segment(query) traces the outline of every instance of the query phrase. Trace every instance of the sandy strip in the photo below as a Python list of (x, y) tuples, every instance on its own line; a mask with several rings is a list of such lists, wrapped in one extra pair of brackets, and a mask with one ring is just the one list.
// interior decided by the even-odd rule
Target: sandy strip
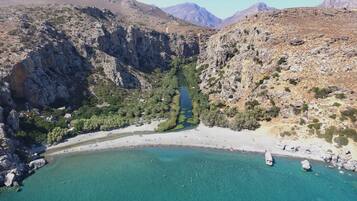
[[(82, 135), (70, 139), (66, 142), (48, 148), (47, 156), (52, 156), (60, 154), (94, 151), (121, 148), (125, 148), (143, 146), (182, 146), (221, 149), (234, 151), (257, 152), (264, 152), (268, 150), (274, 155), (278, 155), (304, 158), (322, 161), (321, 156), (329, 149), (334, 150), (337, 148), (321, 139), (314, 138), (301, 140), (288, 140), (277, 137), (266, 132), (266, 129), (262, 128), (255, 131), (242, 131), (238, 132), (228, 129), (215, 127), (211, 128), (205, 126), (201, 124), (196, 129), (161, 134), (153, 133), (154, 129), (157, 125), (157, 121), (155, 123), (138, 127), (134, 126), (109, 132), (100, 132)], [(299, 151), (288, 151), (281, 148), (286, 145), (288, 148), (293, 147), (298, 147)], [(140, 131), (152, 132), (151, 134), (135, 134)]]

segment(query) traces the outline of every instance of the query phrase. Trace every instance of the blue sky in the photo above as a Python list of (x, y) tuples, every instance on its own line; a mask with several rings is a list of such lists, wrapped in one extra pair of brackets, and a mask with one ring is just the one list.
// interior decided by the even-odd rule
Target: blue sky
[(236, 11), (245, 9), (254, 4), (258, 2), (266, 2), (269, 6), (278, 8), (301, 7), (307, 7), (319, 5), (323, 0), (138, 0), (138, 1), (149, 4), (153, 4), (159, 7), (165, 7), (174, 5), (187, 2), (192, 2), (204, 7), (211, 12), (217, 16), (221, 18), (225, 18), (233, 15)]

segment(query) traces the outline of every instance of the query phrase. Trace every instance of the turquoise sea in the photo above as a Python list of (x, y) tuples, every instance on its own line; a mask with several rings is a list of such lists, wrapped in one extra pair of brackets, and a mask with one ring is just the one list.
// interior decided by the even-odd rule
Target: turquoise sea
[(313, 172), (302, 172), (300, 165), (300, 160), (285, 158), (278, 158), (275, 166), (271, 168), (265, 165), (263, 156), (259, 154), (238, 153), (212, 150), (181, 148), (139, 148), (130, 150), (121, 150), (81, 154), (57, 158), (54, 162), (38, 171), (32, 176), (25, 180), (23, 188), (21, 192), (0, 193), (0, 201), (357, 201), (357, 174), (346, 173), (341, 175), (337, 170), (327, 168), (323, 163), (313, 162)]

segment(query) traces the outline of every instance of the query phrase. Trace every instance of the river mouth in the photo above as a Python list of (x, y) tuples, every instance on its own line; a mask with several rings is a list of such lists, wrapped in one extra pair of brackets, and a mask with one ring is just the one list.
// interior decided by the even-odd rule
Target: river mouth
[(314, 172), (303, 172), (298, 160), (280, 156), (275, 167), (269, 167), (264, 164), (264, 158), (261, 154), (232, 152), (216, 150), (168, 147), (159, 147), (112, 150), (87, 154), (64, 155), (59, 157), (52, 163), (40, 170), (35, 174), (24, 181), (24, 187), (21, 192), (0, 193), (0, 200), (13, 201), (83, 201), (104, 200), (108, 201), (121, 200), (137, 201), (141, 200), (152, 201), (183, 200), (187, 201), (216, 200), (229, 201), (233, 200), (280, 201), (286, 200), (301, 201), (305, 200), (314, 201), (350, 201), (355, 199), (357, 195), (357, 174), (339, 174), (337, 170), (326, 168), (323, 163), (313, 162)]
[(171, 131), (179, 131), (191, 129), (197, 126), (197, 125), (192, 122), (193, 120), (193, 115), (192, 108), (193, 108), (192, 104), (192, 100), (188, 89), (187, 86), (181, 86), (179, 90), (180, 94), (180, 113), (178, 119), (177, 126)]

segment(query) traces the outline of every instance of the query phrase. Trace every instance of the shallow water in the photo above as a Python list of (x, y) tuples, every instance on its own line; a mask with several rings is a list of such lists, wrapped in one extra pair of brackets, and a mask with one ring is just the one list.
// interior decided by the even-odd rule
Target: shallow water
[(302, 172), (300, 165), (300, 161), (286, 158), (278, 158), (275, 166), (271, 168), (266, 166), (263, 155), (198, 149), (170, 148), (140, 148), (132, 150), (111, 151), (67, 156), (62, 156), (24, 181), (24, 186), (21, 192), (0, 193), (0, 200), (9, 201), (154, 201), (198, 201), (202, 200), (227, 201), (248, 201), (252, 200), (257, 201), (351, 201), (357, 199), (357, 174), (340, 174), (337, 170), (327, 168), (322, 164), (313, 161), (314, 172)]

